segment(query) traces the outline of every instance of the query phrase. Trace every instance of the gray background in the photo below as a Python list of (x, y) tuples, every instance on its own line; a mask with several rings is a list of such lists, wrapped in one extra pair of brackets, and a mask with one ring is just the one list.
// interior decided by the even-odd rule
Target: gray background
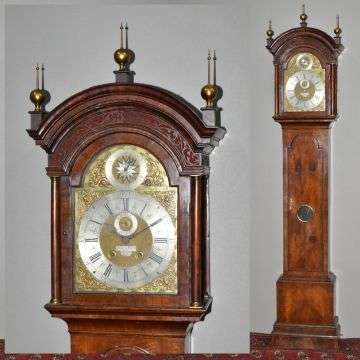
[[(45, 174), (46, 156), (24, 132), (30, 123), (27, 111), (32, 108), (27, 96), (34, 85), (33, 67), (36, 61), (45, 62), (47, 69), (46, 84), (52, 95), (50, 109), (72, 94), (92, 85), (113, 81), (112, 70), (116, 68), (111, 56), (119, 43), (118, 26), (122, 19), (130, 23), (130, 46), (136, 53), (135, 69), (137, 82), (153, 83), (175, 91), (197, 106), (203, 106), (199, 93), (206, 77), (206, 56), (208, 48), (216, 48), (218, 53), (218, 79), (224, 90), (223, 121), (229, 132), (220, 147), (212, 154), (211, 199), (211, 272), (214, 301), (212, 313), (194, 328), (193, 351), (198, 352), (248, 352), (248, 331), (270, 331), (275, 318), (275, 281), (281, 272), (282, 240), (282, 187), (281, 130), (271, 119), (273, 111), (273, 69), (271, 55), (264, 49), (266, 22), (272, 17), (276, 33), (297, 26), (301, 1), (226, 1), (184, 2), (165, 5), (158, 1), (137, 1), (137, 5), (93, 6), (88, 4), (115, 3), (111, 1), (77, 1), (88, 6), (34, 6), (6, 5), (5, 10), (6, 67), (5, 178), (6, 283), (0, 278), (2, 301), (6, 300), (6, 314), (0, 313), (0, 335), (6, 336), (6, 352), (68, 352), (69, 343), (65, 323), (51, 318), (42, 307), (50, 298), (50, 256), (49, 225), (50, 183)], [(340, 3), (322, 0), (312, 4), (308, 11), (310, 24), (328, 31), (332, 30), (336, 13), (340, 12), (344, 30), (344, 42), (347, 49), (340, 62), (339, 122), (334, 129), (334, 195), (332, 241), (332, 268), (338, 276), (338, 309), (344, 337), (360, 336), (360, 311), (356, 310), (360, 293), (360, 286), (358, 281), (360, 244), (357, 240), (357, 209), (360, 174), (357, 164), (360, 125), (357, 118), (359, 113), (358, 90), (360, 47), (358, 43), (360, 27), (353, 16), (360, 12), (360, 2), (347, 0)], [(5, 245), (0, 232), (0, 254)], [(17, 1), (22, 4), (36, 1)]]

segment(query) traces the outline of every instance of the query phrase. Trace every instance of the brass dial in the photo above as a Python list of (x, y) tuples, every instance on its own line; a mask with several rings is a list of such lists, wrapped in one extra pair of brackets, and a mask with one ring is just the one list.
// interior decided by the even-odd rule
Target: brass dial
[(150, 196), (133, 191), (118, 191), (104, 196), (93, 203), (82, 219), (79, 231), (79, 248), (81, 257), (87, 269), (100, 281), (114, 287), (128, 289), (136, 288), (150, 282), (164, 272), (168, 266), (175, 250), (176, 231), (169, 214), (159, 203)]
[(294, 56), (289, 62), (288, 67), (285, 72), (285, 104), (284, 102), (285, 111), (325, 111), (325, 72), (317, 58), (313, 54), (307, 53), (301, 53)]

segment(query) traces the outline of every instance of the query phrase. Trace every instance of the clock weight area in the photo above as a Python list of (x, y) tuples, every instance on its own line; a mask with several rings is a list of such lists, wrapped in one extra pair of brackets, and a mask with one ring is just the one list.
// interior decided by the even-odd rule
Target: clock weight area
[(335, 311), (335, 275), (330, 272), (329, 267), (328, 235), (329, 223), (329, 164), (331, 126), (331, 122), (304, 125), (300, 123), (295, 125), (287, 122), (282, 122), (283, 135), (284, 187), (284, 272), (277, 281), (277, 317), (272, 334), (272, 345), (278, 347), (308, 349), (338, 350), (338, 338), (340, 334), (340, 328)]

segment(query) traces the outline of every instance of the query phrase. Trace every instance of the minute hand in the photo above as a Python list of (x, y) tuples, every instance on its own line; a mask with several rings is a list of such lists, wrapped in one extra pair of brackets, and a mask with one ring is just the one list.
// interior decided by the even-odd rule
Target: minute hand
[(133, 238), (141, 233), (147, 229), (158, 224), (159, 223), (164, 219), (160, 218), (159, 219), (155, 221), (148, 226), (139, 231), (134, 233), (132, 237)]

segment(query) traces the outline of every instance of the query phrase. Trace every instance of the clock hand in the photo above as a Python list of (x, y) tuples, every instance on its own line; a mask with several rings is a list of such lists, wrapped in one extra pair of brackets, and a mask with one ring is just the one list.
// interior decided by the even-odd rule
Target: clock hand
[(133, 238), (149, 228), (158, 224), (159, 223), (164, 219), (160, 218), (159, 219), (155, 221), (148, 226), (139, 231), (134, 233), (130, 239)]

